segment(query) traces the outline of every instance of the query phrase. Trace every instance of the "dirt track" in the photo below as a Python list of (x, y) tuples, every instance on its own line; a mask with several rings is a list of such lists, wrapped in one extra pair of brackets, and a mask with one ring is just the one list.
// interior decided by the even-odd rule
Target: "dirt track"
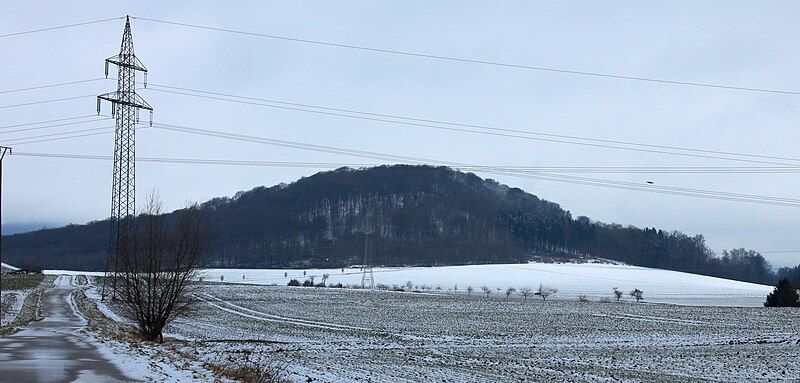
[(112, 363), (103, 357), (97, 348), (81, 339), (77, 332), (85, 326), (85, 320), (75, 313), (69, 301), (69, 294), (77, 288), (71, 285), (71, 277), (59, 276), (54, 287), (46, 291), (42, 299), (42, 321), (34, 322), (18, 333), (0, 338), (0, 382), (122, 382), (131, 381)]

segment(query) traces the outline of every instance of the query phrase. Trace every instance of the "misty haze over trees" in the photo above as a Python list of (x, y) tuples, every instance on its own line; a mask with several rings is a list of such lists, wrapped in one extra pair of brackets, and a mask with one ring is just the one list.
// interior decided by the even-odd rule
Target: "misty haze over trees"
[[(442, 167), (398, 165), (361, 169), (342, 168), (303, 178), (294, 183), (254, 189), (237, 193), (234, 197), (215, 198), (199, 206), (206, 214), (212, 236), (211, 249), (202, 266), (263, 268), (272, 267), (340, 267), (359, 263), (363, 254), (365, 220), (369, 211), (374, 231), (370, 238), (375, 265), (453, 265), (528, 261), (537, 257), (564, 259), (595, 257), (620, 261), (635, 265), (682, 271), (754, 282), (772, 284), (777, 279), (768, 262), (758, 253), (743, 249), (727, 251), (718, 256), (708, 248), (702, 235), (691, 236), (680, 232), (597, 222), (583, 216), (576, 218), (557, 204), (488, 179)], [(106, 220), (8, 236), (2, 242), (5, 257), (11, 262), (22, 265), (36, 264), (48, 268), (102, 270), (107, 248), (108, 224)], [(166, 222), (174, 222), (177, 212), (166, 215)]]

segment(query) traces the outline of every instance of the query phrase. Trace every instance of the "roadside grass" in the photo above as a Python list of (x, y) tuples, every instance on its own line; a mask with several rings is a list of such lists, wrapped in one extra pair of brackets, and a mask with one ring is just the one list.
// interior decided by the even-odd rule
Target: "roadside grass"
[(45, 277), (41, 274), (21, 274), (19, 275), (4, 275), (0, 284), (0, 290), (4, 291), (21, 290), (29, 290), (38, 287)]
[[(5, 326), (0, 327), (0, 335), (6, 335), (14, 333), (26, 326), (33, 321), (41, 320), (41, 299), (43, 294), (46, 289), (52, 286), (55, 280), (55, 276), (50, 275), (46, 276), (40, 274), (38, 275), (13, 275), (14, 279), (10, 279), (9, 285), (20, 286), (31, 286), (29, 287), (15, 289), (18, 290), (32, 290), (25, 298), (19, 312), (11, 323)], [(3, 276), (3, 290), (5, 290), (6, 276)]]
[[(108, 338), (126, 344), (133, 349), (148, 349), (154, 352), (159, 357), (175, 365), (180, 365), (186, 361), (200, 363), (206, 369), (216, 375), (218, 381), (234, 381), (248, 383), (284, 383), (289, 381), (285, 379), (286, 365), (275, 361), (260, 365), (253, 363), (250, 359), (240, 360), (228, 360), (204, 361), (199, 357), (196, 347), (198, 343), (194, 341), (165, 337), (164, 343), (143, 341), (139, 336), (137, 329), (128, 324), (118, 322), (107, 316), (98, 306), (100, 302), (86, 295), (86, 290), (90, 288), (100, 289), (103, 282), (103, 277), (91, 277), (91, 281), (94, 286), (81, 289), (72, 293), (73, 301), (78, 311), (88, 322), (85, 331), (104, 338)], [(113, 311), (115, 304), (109, 300), (105, 306)], [(117, 315), (123, 316), (121, 312), (117, 311)]]

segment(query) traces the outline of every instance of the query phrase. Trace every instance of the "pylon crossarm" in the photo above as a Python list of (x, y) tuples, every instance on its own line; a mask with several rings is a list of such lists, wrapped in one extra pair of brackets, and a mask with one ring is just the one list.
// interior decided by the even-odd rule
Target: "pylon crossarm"
[(128, 68), (146, 73), (147, 71), (146, 67), (142, 63), (137, 57), (133, 57), (133, 62), (128, 62), (132, 60), (123, 59), (118, 55), (107, 58), (105, 61), (112, 64), (122, 67)]
[[(134, 93), (130, 96), (126, 97), (121, 96), (123, 92), (116, 91), (118, 92), (111, 92), (98, 96), (98, 99), (104, 100), (120, 105), (129, 106), (143, 109), (152, 111), (154, 109), (147, 102), (138, 95)], [(133, 98), (133, 100), (129, 100), (129, 98)]]

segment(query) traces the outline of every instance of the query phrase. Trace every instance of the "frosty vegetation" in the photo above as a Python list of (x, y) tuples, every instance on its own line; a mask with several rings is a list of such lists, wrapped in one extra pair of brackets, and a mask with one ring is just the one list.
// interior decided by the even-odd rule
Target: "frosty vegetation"
[(196, 205), (182, 210), (173, 224), (169, 225), (161, 214), (162, 206), (156, 195), (150, 195), (144, 211), (137, 219), (137, 242), (129, 249), (124, 249), (118, 260), (119, 268), (116, 274), (114, 286), (114, 295), (118, 296), (127, 316), (134, 320), (142, 337), (146, 340), (150, 341), (163, 339), (162, 331), (167, 325), (178, 317), (186, 314), (195, 302), (194, 295), (199, 285), (191, 283), (197, 278), (197, 267), (207, 251), (208, 235), (200, 216), (200, 211)]

